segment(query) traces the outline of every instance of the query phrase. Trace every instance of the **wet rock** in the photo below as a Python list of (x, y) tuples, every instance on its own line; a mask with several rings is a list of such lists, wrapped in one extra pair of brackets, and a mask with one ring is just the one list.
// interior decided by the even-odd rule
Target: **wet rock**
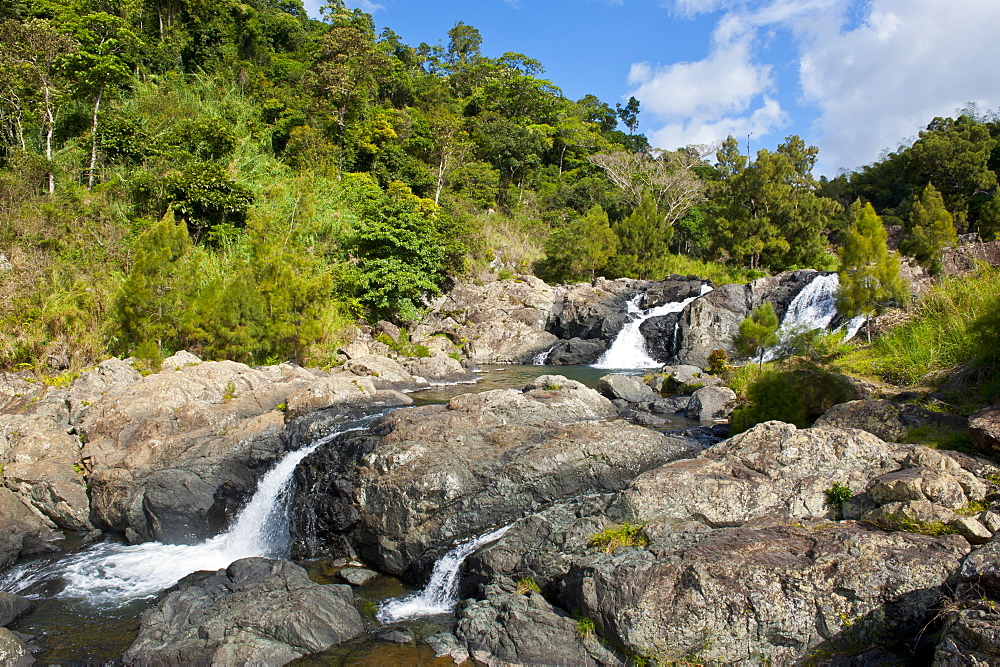
[(392, 643), (404, 645), (409, 645), (414, 643), (414, 639), (412, 635), (407, 632), (396, 630), (393, 631), (385, 632), (378, 635), (379, 639)]
[(925, 426), (959, 430), (966, 428), (968, 420), (958, 415), (950, 415), (931, 411), (912, 404), (901, 404), (886, 400), (875, 400), (869, 399), (852, 401), (833, 406), (815, 422), (815, 426), (828, 426), (844, 428), (859, 428), (874, 434), (883, 440), (895, 442), (904, 441), (910, 429)]
[(585, 365), (594, 363), (606, 350), (608, 346), (606, 341), (599, 339), (588, 339), (574, 338), (569, 340), (556, 343), (550, 351), (546, 359), (546, 363), (552, 365)]
[(35, 661), (29, 649), (19, 636), (6, 628), (0, 628), (0, 664), (10, 667), (26, 667), (35, 663)]
[(425, 643), (435, 652), (436, 657), (450, 656), (456, 664), (461, 664), (469, 660), (470, 656), (467, 649), (451, 632), (443, 632), (429, 636), (424, 639)]
[(22, 615), (34, 609), (35, 605), (31, 600), (11, 593), (0, 591), (0, 626), (6, 626)]
[(699, 296), (706, 282), (695, 276), (686, 276), (672, 275), (662, 280), (652, 284), (644, 291), (642, 308), (649, 309), (672, 303), (677, 303), (692, 297)]
[(369, 581), (377, 576), (378, 573), (366, 568), (352, 567), (346, 567), (337, 572), (341, 579), (354, 586), (362, 586)]
[(677, 323), (681, 313), (669, 313), (664, 315), (651, 317), (646, 320), (638, 327), (646, 343), (646, 348), (652, 357), (660, 363), (664, 363), (671, 359), (674, 353), (676, 342)]
[(0, 571), (15, 563), (18, 557), (59, 550), (52, 543), (62, 538), (61, 534), (55, 531), (51, 522), (32, 512), (26, 504), (20, 500), (18, 496), (6, 488), (0, 488)]
[(754, 662), (762, 655), (779, 664), (793, 664), (813, 651), (867, 642), (880, 633), (908, 635), (925, 625), (934, 614), (942, 589), (970, 547), (958, 536), (934, 538), (914, 534), (873, 532), (851, 522), (805, 521), (802, 526), (720, 528), (706, 532), (678, 533), (648, 525), (651, 542), (647, 548), (624, 548), (587, 557), (576, 564), (564, 582), (566, 603), (594, 620), (598, 633), (638, 654), (659, 656), (666, 661), (696, 658), (700, 662)]
[(521, 390), (500, 390), (457, 396), (447, 404), (397, 410), (364, 434), (356, 434), (333, 442), (307, 457), (296, 473), (302, 489), (295, 501), (296, 554), (315, 555), (346, 538), (357, 553), (390, 574), (419, 575), (459, 538), (474, 537), (522, 516), (525, 512), (575, 495), (621, 489), (638, 473), (678, 457), (689, 455), (695, 445), (618, 420), (605, 421), (617, 412), (609, 400), (581, 384), (560, 376), (542, 376)]
[(688, 418), (703, 421), (723, 420), (727, 418), (735, 406), (737, 398), (736, 393), (727, 387), (703, 387), (693, 393), (685, 409), (685, 413)]
[(249, 558), (236, 561), (223, 571), (195, 573), (186, 577), (160, 597), (156, 606), (144, 614), (138, 637), (122, 658), (124, 665), (169, 664), (253, 664), (281, 665), (307, 654), (319, 652), (361, 634), (364, 630), (362, 619), (353, 604), (353, 594), (347, 585), (319, 585), (310, 581), (304, 569), (288, 561)]
[(563, 611), (555, 608), (537, 593), (522, 594), (498, 592), (486, 600), (465, 602), (460, 609), (455, 633), (458, 639), (466, 645), (472, 658), (488, 665), (531, 664), (601, 665), (622, 663), (594, 637), (581, 637), (577, 630), (577, 622)]
[(996, 458), (1000, 458), (1000, 403), (976, 412), (969, 419), (969, 431), (973, 444), (982, 454)]
[(595, 388), (600, 393), (610, 399), (619, 399), (631, 403), (648, 403), (657, 399), (658, 395), (649, 387), (642, 382), (641, 378), (619, 374), (609, 374), (599, 379)]
[(570, 286), (564, 295), (558, 320), (552, 330), (563, 338), (601, 339), (609, 342), (621, 331), (628, 319), (626, 312), (626, 301), (647, 286), (648, 282), (625, 279), (615, 281), (600, 280), (592, 284), (581, 284)]

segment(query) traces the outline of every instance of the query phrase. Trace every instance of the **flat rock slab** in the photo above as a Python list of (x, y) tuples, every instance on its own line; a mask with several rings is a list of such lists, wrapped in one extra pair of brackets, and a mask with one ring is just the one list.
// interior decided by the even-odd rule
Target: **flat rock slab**
[(304, 569), (288, 561), (259, 558), (240, 559), (217, 573), (200, 572), (187, 576), (161, 596), (156, 606), (144, 613), (138, 637), (123, 657), (123, 664), (133, 666), (156, 664), (282, 665), (304, 655), (318, 652), (357, 636), (364, 631), (363, 621), (354, 606), (351, 588), (345, 585), (322, 585), (312, 582)]
[(379, 573), (366, 568), (350, 567), (346, 567), (337, 572), (341, 579), (354, 586), (361, 586), (377, 576)]

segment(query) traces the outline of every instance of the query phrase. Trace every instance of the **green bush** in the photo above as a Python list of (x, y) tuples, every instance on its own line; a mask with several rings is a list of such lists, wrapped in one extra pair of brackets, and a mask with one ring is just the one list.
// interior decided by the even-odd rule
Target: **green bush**
[(824, 490), (825, 500), (827, 506), (838, 510), (842, 507), (844, 503), (852, 497), (853, 493), (848, 486), (837, 482), (831, 487)]

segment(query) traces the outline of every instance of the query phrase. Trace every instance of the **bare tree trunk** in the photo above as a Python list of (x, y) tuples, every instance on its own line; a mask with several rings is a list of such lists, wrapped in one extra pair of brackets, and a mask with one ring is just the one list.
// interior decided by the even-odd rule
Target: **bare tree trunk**
[(443, 188), (444, 181), (444, 177), (448, 155), (446, 152), (440, 160), (435, 194), (434, 200), (435, 204), (439, 204), (439, 198)]
[(104, 86), (102, 85), (98, 90), (94, 106), (92, 124), (92, 133), (91, 150), (88, 179), (88, 190), (94, 186), (97, 152), (98, 113), (103, 94)]

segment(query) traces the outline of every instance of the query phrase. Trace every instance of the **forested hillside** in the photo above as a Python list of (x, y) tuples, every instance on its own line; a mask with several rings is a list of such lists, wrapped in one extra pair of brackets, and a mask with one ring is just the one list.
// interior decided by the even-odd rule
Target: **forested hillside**
[(371, 16), (331, 0), (321, 21), (308, 18), (300, 1), (107, 0), (0, 0), (0, 367), (81, 368), (109, 354), (135, 354), (154, 363), (164, 353), (187, 347), (206, 358), (329, 364), (344, 332), (359, 318), (405, 321), (418, 317), (424, 300), (457, 279), (481, 280), (532, 272), (549, 281), (589, 280), (596, 276), (658, 278), (675, 271), (726, 281), (796, 267), (837, 268), (837, 248), (856, 199), (868, 200), (885, 222), (903, 226), (901, 249), (934, 270), (943, 247), (968, 230), (992, 239), (1000, 228), (1000, 201), (996, 194), (1000, 122), (973, 109), (955, 119), (934, 119), (914, 143), (855, 173), (817, 181), (812, 172), (817, 150), (794, 136), (750, 159), (732, 137), (718, 147), (651, 147), (638, 129), (639, 102), (611, 105), (592, 96), (570, 101), (529, 55), (483, 56), (479, 31), (459, 22), (435, 45), (408, 46), (390, 29), (377, 34)]

